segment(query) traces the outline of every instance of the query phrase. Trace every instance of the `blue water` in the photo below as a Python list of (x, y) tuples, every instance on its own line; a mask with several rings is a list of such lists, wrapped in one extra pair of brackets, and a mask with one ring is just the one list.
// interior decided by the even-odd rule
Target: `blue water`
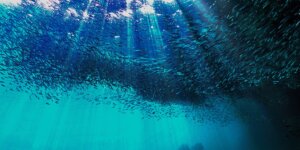
[(299, 11), (295, 1), (267, 1), (254, 0), (250, 1), (174, 0), (0, 0), (0, 150), (62, 149), (70, 150), (234, 150), (299, 150), (300, 128), (299, 96), (300, 90)]

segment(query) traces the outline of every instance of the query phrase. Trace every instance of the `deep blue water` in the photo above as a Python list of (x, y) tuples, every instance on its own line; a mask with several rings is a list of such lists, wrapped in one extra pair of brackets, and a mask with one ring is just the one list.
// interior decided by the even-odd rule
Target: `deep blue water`
[(78, 150), (85, 149), (116, 150), (290, 150), (300, 149), (300, 105), (299, 101), (300, 85), (300, 29), (300, 11), (297, 0), (276, 1), (244, 0), (129, 0), (0, 0), (0, 149), (7, 150), (54, 149)]

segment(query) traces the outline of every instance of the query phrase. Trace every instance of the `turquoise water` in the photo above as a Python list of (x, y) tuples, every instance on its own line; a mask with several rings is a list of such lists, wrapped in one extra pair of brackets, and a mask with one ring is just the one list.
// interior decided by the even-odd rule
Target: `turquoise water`
[[(148, 102), (146, 108), (138, 107), (133, 110), (128, 109), (126, 105), (121, 103), (115, 102), (111, 99), (106, 103), (91, 103), (81, 96), (90, 93), (93, 95), (103, 92), (102, 89), (97, 92), (93, 89), (87, 90), (85, 92), (71, 91), (67, 94), (62, 94), (59, 103), (45, 103), (46, 99), (41, 99), (33, 98), (32, 94), (24, 92), (13, 91), (7, 90), (10, 88), (1, 88), (1, 100), (0, 149), (7, 149), (108, 149), (148, 150), (159, 149), (186, 149), (186, 147), (194, 148), (197, 144), (199, 147), (193, 149), (229, 150), (252, 149), (280, 148), (284, 143), (280, 137), (280, 133), (276, 130), (276, 125), (272, 125), (270, 114), (264, 111), (264, 107), (257, 103), (252, 99), (242, 99), (237, 103), (227, 103), (228, 99), (221, 97), (213, 97), (207, 100), (207, 104), (211, 105), (210, 108), (176, 104), (163, 105), (152, 102)], [(149, 112), (144, 111), (150, 109), (160, 114), (149, 116)]]
[[(0, 145), (1, 149), (123, 149), (134, 150), (145, 149), (149, 150), (156, 149), (177, 149), (184, 144), (191, 146), (200, 143), (205, 146), (205, 149), (234, 149), (249, 148), (246, 144), (250, 144), (246, 126), (244, 123), (237, 120), (233, 120), (225, 125), (221, 123), (211, 121), (205, 121), (205, 123), (200, 123), (184, 116), (172, 117), (163, 117), (159, 119), (155, 117), (151, 118), (144, 118), (143, 111), (138, 111), (130, 113), (123, 113), (108, 105), (97, 105), (81, 100), (74, 100), (76, 93), (71, 93), (58, 104), (46, 105), (43, 99), (39, 100), (31, 100), (29, 94), (25, 93), (8, 91), (1, 87), (1, 106)], [(231, 108), (224, 108), (223, 113), (230, 113)], [(211, 112), (204, 113), (209, 116)], [(202, 119), (209, 119), (207, 116)]]
[(0, 0), (0, 150), (62, 149), (69, 150), (206, 150), (295, 150), (300, 149), (300, 105), (299, 101), (300, 85), (300, 37), (300, 13), (296, 0), (277, 1), (245, 0), (116, 0)]

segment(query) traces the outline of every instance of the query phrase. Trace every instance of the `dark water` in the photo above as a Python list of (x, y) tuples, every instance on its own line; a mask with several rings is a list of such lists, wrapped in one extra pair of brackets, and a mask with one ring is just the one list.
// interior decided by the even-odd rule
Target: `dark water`
[(289, 150), (300, 149), (300, 101), (300, 3), (296, 0), (277, 1), (243, 0), (111, 0), (0, 0), (0, 149), (71, 149), (185, 150)]

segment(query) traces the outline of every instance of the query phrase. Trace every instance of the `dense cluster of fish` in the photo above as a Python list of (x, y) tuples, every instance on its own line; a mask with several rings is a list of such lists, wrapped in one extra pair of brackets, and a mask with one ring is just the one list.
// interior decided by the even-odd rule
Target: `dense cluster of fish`
[[(171, 5), (158, 0), (150, 5), (156, 10), (152, 15), (137, 11), (147, 3), (136, 0), (131, 1), (130, 13), (126, 13), (126, 1), (113, 1), (109, 3), (105, 1), (96, 0), (89, 3), (61, 2), (59, 10), (51, 11), (35, 6), (34, 2), (29, 3), (23, 2), (22, 6), (13, 8), (0, 5), (0, 66), (1, 72), (0, 85), (5, 86), (4, 82), (10, 82), (17, 83), (16, 90), (23, 90), (34, 88), (41, 92), (34, 95), (41, 95), (58, 103), (59, 99), (57, 95), (44, 92), (48, 89), (59, 89), (65, 92), (75, 88), (98, 87), (104, 85), (112, 89), (116, 87), (126, 90), (133, 90), (142, 99), (153, 101), (166, 102), (175, 101), (201, 103), (205, 97), (221, 93), (230, 94), (266, 85), (284, 86), (290, 88), (299, 88), (300, 59), (300, 29), (300, 10), (295, 1), (248, 0), (238, 1), (230, 0), (206, 2), (197, 2), (190, 0), (175, 0)], [(151, 17), (156, 19), (159, 32), (161, 32), (160, 39), (153, 38), (154, 26), (150, 23)], [(125, 99), (124, 103), (140, 103), (120, 96), (116, 99)], [(104, 96), (100, 100), (95, 97), (92, 101), (98, 102), (108, 98)], [(122, 13), (125, 17), (113, 15), (113, 11)], [(162, 47), (158, 47), (159, 40), (163, 43)], [(129, 37), (129, 30), (133, 33), (133, 37)], [(84, 9), (88, 7), (89, 14)], [(120, 20), (111, 21), (116, 18)]]

